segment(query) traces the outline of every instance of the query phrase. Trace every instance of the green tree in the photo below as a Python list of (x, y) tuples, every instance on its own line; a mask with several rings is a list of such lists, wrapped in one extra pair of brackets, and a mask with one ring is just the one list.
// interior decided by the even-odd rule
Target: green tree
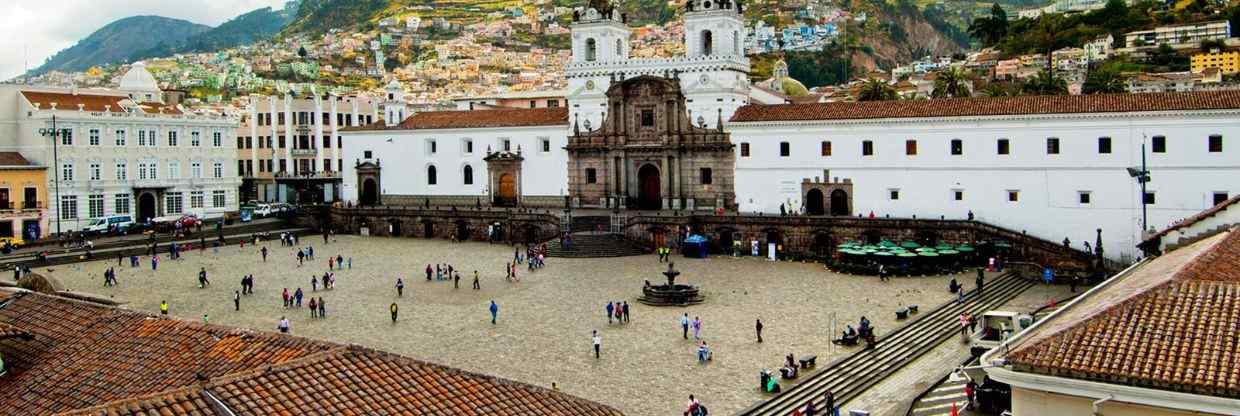
[(1065, 95), (1069, 92), (1066, 82), (1060, 78), (1056, 78), (1047, 71), (1041, 71), (1035, 76), (1024, 83), (1022, 87), (1022, 92), (1026, 94), (1035, 95)]
[(308, 55), (308, 53), (304, 46), (299, 47), (299, 48), (297, 53), (299, 57), (304, 58)]
[(1120, 93), (1126, 92), (1127, 88), (1127, 79), (1118, 71), (1114, 69), (1105, 67), (1097, 70), (1090, 71), (1085, 81), (1082, 86), (1082, 93), (1087, 94)]
[(958, 98), (971, 96), (970, 86), (971, 78), (969, 74), (961, 67), (950, 67), (947, 69), (939, 72), (934, 82), (934, 88), (931, 95), (935, 98)]
[(989, 46), (999, 43), (1008, 33), (1008, 23), (1006, 13), (998, 3), (993, 3), (991, 10), (991, 16), (975, 19), (968, 28), (969, 34), (974, 38), (982, 42), (983, 46)]
[(899, 98), (897, 91), (893, 87), (882, 80), (877, 78), (869, 78), (864, 83), (858, 94), (857, 101), (880, 101), (895, 100)]
[(1019, 95), (1019, 88), (1015, 88), (1007, 83), (993, 82), (988, 84), (983, 88), (982, 88), (980, 93), (988, 97), (1006, 97)]

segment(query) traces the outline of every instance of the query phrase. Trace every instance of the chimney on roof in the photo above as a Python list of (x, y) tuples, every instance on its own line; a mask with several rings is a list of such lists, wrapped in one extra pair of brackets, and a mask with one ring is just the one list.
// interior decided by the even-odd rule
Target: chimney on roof
[(58, 103), (54, 102), (52, 102), (51, 104), (50, 102), (50, 107), (52, 110), (56, 110), (58, 106)]
[(82, 103), (78, 103), (77, 106), (79, 112), (84, 111), (84, 104)]
[(111, 108), (111, 107), (110, 103), (109, 105), (105, 105), (105, 112), (110, 112)]

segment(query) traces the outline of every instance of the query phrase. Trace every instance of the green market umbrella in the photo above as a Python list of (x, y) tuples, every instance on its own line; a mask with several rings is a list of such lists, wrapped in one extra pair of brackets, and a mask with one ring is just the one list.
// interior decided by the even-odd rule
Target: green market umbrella
[(918, 255), (926, 257), (935, 257), (939, 256), (939, 254), (934, 252), (920, 252)]
[(874, 255), (879, 256), (892, 256), (894, 255), (890, 252), (887, 252), (882, 251), (878, 252), (875, 252)]
[(914, 251), (919, 252), (935, 252), (935, 249), (931, 248), (926, 248), (922, 247), (924, 248), (918, 248)]
[(897, 246), (894, 242), (886, 240), (884, 240), (879, 243), (880, 246), (887, 247), (893, 247)]
[(964, 245), (957, 247), (956, 250), (962, 252), (973, 252), (975, 249), (972, 247), (967, 245)]
[(917, 248), (921, 247), (921, 245), (915, 242), (909, 241), (905, 241), (900, 244), (901, 247), (908, 248)]
[(959, 254), (960, 252), (955, 250), (951, 250), (949, 249), (947, 250), (939, 250), (937, 253), (941, 255), (950, 255)]
[(906, 252), (896, 255), (899, 257), (909, 258), (912, 257), (917, 257), (918, 255), (914, 253)]
[(949, 250), (953, 249), (953, 246), (949, 244), (940, 244), (934, 247), (934, 248), (938, 250)]

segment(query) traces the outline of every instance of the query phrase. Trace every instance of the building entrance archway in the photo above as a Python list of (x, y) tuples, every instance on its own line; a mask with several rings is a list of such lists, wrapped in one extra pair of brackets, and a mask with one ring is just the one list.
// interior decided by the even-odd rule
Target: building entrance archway
[(155, 195), (149, 191), (141, 194), (138, 198), (138, 216), (141, 222), (148, 222), (157, 216), (157, 203)]
[(847, 216), (851, 215), (848, 196), (844, 190), (838, 189), (832, 191), (830, 197), (830, 213), (834, 216)]
[(364, 206), (374, 206), (378, 201), (378, 191), (376, 181), (372, 178), (368, 178), (363, 181), (362, 190), (360, 200), (360, 204)]
[(824, 200), (824, 196), (821, 190), (817, 189), (811, 189), (806, 194), (805, 198), (806, 214), (816, 216), (825, 214)]
[(661, 184), (660, 172), (658, 168), (651, 164), (645, 164), (638, 170), (639, 189), (638, 208), (645, 210), (655, 210), (662, 209)]
[(517, 199), (516, 196), (516, 181), (514, 175), (508, 173), (504, 173), (499, 178), (498, 182), (499, 187), (497, 196), (496, 205), (501, 206), (516, 206)]

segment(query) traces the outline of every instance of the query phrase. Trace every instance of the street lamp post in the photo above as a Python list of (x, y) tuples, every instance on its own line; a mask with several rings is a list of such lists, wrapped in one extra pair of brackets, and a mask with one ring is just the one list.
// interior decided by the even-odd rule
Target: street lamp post
[[(57, 128), (57, 119), (55, 115), (51, 116), (50, 128), (45, 128), (39, 129), (39, 134), (45, 137), (51, 137), (53, 144), (53, 154), (54, 188), (55, 200), (52, 204), (60, 204), (59, 186), (60, 178), (60, 170), (58, 158), (58, 142), (64, 137), (71, 137), (72, 133), (71, 129), (66, 128), (62, 129)], [(56, 231), (58, 236), (62, 233), (61, 222), (63, 215), (60, 211), (61, 207), (57, 205), (56, 216)]]
[(1141, 194), (1140, 199), (1142, 210), (1142, 236), (1149, 227), (1148, 222), (1148, 207), (1145, 199), (1146, 195), (1146, 184), (1152, 179), (1146, 163), (1146, 158), (1145, 145), (1143, 141), (1141, 148), (1141, 159), (1142, 163), (1140, 168), (1127, 168), (1129, 175), (1137, 181), (1140, 187)]

